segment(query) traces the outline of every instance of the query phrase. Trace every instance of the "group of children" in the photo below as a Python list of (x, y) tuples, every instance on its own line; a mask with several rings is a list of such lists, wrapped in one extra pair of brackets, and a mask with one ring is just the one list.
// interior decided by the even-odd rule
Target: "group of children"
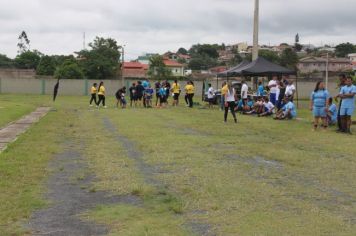
[(334, 98), (337, 102), (340, 98), (339, 108), (333, 103), (333, 99), (330, 95), (325, 86), (323, 82), (318, 82), (314, 90), (311, 95), (310, 109), (313, 113), (314, 119), (314, 132), (319, 128), (319, 122), (321, 119), (321, 126), (325, 129), (330, 125), (338, 124), (338, 132), (351, 134), (351, 118), (353, 114), (355, 109), (355, 105), (356, 87), (353, 83), (352, 77), (347, 77), (343, 74), (339, 76), (340, 82), (340, 93)]
[[(138, 107), (153, 108), (153, 103), (152, 101), (155, 94), (156, 98), (155, 106), (158, 108), (165, 108), (168, 104), (169, 97), (172, 96), (173, 99), (172, 106), (179, 106), (179, 98), (181, 94), (181, 89), (180, 85), (176, 79), (172, 85), (166, 80), (162, 82), (157, 81), (154, 85), (154, 89), (148, 80), (134, 82), (128, 90), (130, 101), (130, 107)], [(104, 82), (100, 82), (99, 88), (95, 82), (91, 88), (91, 93), (90, 106), (93, 106), (93, 101), (97, 108), (102, 104), (103, 107), (106, 108), (105, 99), (105, 91)], [(193, 107), (193, 100), (195, 88), (193, 81), (188, 81), (184, 89), (185, 91), (185, 101), (188, 107)], [(126, 98), (127, 92), (126, 85), (118, 90), (115, 94), (116, 100), (116, 107), (126, 108), (127, 104)], [(97, 98), (98, 95), (99, 101)]]

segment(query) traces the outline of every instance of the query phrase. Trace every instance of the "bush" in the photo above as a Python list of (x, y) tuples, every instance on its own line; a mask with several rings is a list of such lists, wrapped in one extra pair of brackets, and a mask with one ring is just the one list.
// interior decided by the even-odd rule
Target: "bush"
[(63, 64), (56, 69), (55, 76), (58, 79), (82, 79), (84, 78), (84, 74), (82, 70), (79, 66), (76, 61), (72, 60), (66, 60)]

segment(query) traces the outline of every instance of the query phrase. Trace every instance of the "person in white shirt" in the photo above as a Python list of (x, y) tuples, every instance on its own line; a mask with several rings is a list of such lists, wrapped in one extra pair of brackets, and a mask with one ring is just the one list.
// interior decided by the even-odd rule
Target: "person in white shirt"
[(273, 114), (273, 111), (275, 107), (272, 103), (272, 101), (271, 103), (267, 97), (265, 98), (264, 99), (264, 109), (265, 109), (263, 113), (258, 116), (269, 116)]
[(227, 85), (227, 89), (228, 88), (226, 95), (225, 93), (225, 105), (224, 120), (225, 124), (227, 121), (227, 117), (229, 109), (230, 108), (231, 113), (234, 119), (235, 123), (237, 123), (237, 120), (235, 112), (235, 90), (232, 86), (231, 82), (230, 81)]
[(214, 89), (211, 84), (208, 84), (208, 88), (209, 86), (208, 90), (207, 99), (208, 97), (209, 108), (212, 108), (214, 103), (214, 98), (215, 92), (214, 94)]
[(244, 106), (246, 106), (248, 95), (248, 87), (245, 80), (242, 80), (241, 94), (241, 98)]
[(277, 97), (278, 88), (277, 77), (275, 76), (274, 75), (271, 81), (269, 81), (268, 86), (270, 90), (270, 100), (273, 105), (276, 105)]
[(296, 92), (296, 88), (295, 85), (294, 85), (292, 80), (288, 80), (288, 85), (286, 87), (285, 96), (291, 97), (290, 98), (290, 99), (293, 103), (295, 92)]

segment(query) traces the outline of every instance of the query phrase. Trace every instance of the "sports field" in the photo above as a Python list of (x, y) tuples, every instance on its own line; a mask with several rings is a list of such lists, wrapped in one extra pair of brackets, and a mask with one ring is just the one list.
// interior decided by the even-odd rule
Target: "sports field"
[[(217, 109), (187, 108), (183, 105), (177, 108), (157, 109), (113, 109), (114, 99), (108, 98), (109, 109), (89, 109), (87, 97), (59, 97), (54, 105), (49, 96), (0, 95), (0, 126), (2, 127), (41, 106), (50, 106), (54, 108), (49, 114), (0, 154), (0, 235), (30, 235), (39, 232), (52, 232), (62, 227), (69, 232), (101, 234), (116, 235), (356, 235), (356, 136), (338, 134), (333, 130), (312, 132), (310, 112), (302, 109), (298, 111), (298, 121), (275, 121), (269, 118), (238, 116), (238, 124), (234, 124), (231, 115), (227, 124), (223, 123), (223, 113)], [(71, 222), (66, 221), (67, 214)], [(75, 212), (70, 207), (75, 206)]]

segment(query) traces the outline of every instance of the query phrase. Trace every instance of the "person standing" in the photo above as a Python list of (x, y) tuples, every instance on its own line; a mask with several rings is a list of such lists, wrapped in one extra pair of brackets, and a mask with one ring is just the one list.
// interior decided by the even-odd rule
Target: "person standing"
[(237, 123), (237, 120), (235, 112), (235, 90), (232, 86), (231, 82), (230, 82), (228, 83), (227, 84), (227, 92), (225, 95), (225, 101), (224, 108), (225, 106), (224, 117), (224, 121), (226, 124), (227, 120), (227, 117), (229, 109), (234, 119), (234, 122)]
[(258, 84), (257, 96), (264, 97), (265, 95), (265, 91), (262, 81), (259, 81)]
[[(342, 103), (342, 98), (339, 103), (339, 107), (337, 116), (337, 120), (338, 128), (337, 132), (343, 132), (342, 124), (341, 120), (341, 116), (340, 114)], [(339, 82), (340, 92), (342, 88), (344, 85), (345, 87), (346, 79), (346, 75), (344, 74), (340, 74), (339, 77)], [(335, 97), (336, 102), (338, 101), (339, 95)]]
[(287, 87), (286, 85), (285, 96), (288, 96), (292, 102), (294, 101), (294, 97), (296, 92), (296, 88), (294, 84), (293, 80), (289, 79), (288, 82)]
[(311, 96), (310, 110), (313, 111), (314, 121), (314, 131), (316, 131), (319, 125), (319, 121), (321, 118), (324, 129), (328, 128), (327, 119), (328, 104), (329, 94), (327, 90), (326, 90), (323, 82), (317, 82), (315, 89), (312, 93)]
[(105, 104), (105, 92), (106, 90), (104, 86), (104, 82), (100, 82), (98, 90), (98, 98), (99, 96), (98, 104), (97, 104), (99, 108), (101, 103), (102, 103), (103, 107), (106, 108), (107, 108)]
[(356, 86), (351, 83), (353, 83), (352, 79), (353, 78), (349, 76), (346, 80), (346, 85), (342, 87), (339, 96), (342, 100), (342, 104), (340, 110), (341, 125), (342, 129), (341, 132), (352, 134), (351, 131), (351, 118), (354, 112), (355, 108), (355, 104)]
[(119, 103), (120, 103), (122, 109), (126, 108), (126, 103), (127, 103), (125, 98), (126, 94), (126, 88), (124, 85), (124, 87), (118, 90), (115, 95), (117, 100), (117, 104), (116, 105), (118, 109)]
[(287, 83), (285, 79), (283, 77), (283, 79), (279, 81), (279, 87), (278, 85), (279, 90), (278, 97), (277, 105), (277, 109), (279, 110), (283, 107), (283, 103), (285, 95), (286, 89), (286, 83)]
[(172, 85), (172, 89), (171, 90), (173, 94), (173, 102), (172, 106), (178, 106), (179, 102), (179, 98), (181, 90), (180, 87), (180, 85), (176, 79)]
[[(145, 88), (143, 86), (141, 81), (138, 81), (136, 87), (136, 93), (137, 99), (140, 103), (141, 101), (144, 106), (145, 104), (145, 102), (143, 98)], [(141, 106), (141, 103), (138, 104)]]
[(133, 85), (129, 88), (130, 98), (130, 107), (134, 106), (132, 105), (134, 104), (136, 108), (137, 103), (136, 92), (136, 84), (134, 83), (131, 84)]
[(193, 100), (195, 89), (194, 85), (192, 81), (189, 81), (185, 88), (186, 93), (188, 101), (189, 107), (192, 108), (193, 106)]
[(208, 84), (208, 88), (209, 86), (207, 95), (209, 106), (209, 108), (213, 108), (214, 102), (214, 95), (215, 97), (214, 89), (210, 83)]
[(156, 102), (156, 107), (158, 106), (160, 97), (159, 92), (159, 91), (161, 87), (161, 84), (158, 80), (155, 84), (155, 88)]
[(96, 106), (97, 104), (97, 90), (98, 92), (97, 87), (97, 83), (94, 83), (92, 87), (91, 88), (91, 92), (90, 107), (94, 106), (92, 104), (93, 100)]
[(247, 105), (248, 93), (248, 85), (247, 85), (245, 80), (242, 80), (241, 94), (241, 98), (243, 102), (244, 107), (245, 106)]
[(270, 100), (274, 106), (275, 105), (276, 105), (277, 98), (277, 94), (278, 86), (276, 76), (273, 76), (272, 80), (270, 82), (269, 80), (268, 86), (270, 90)]
[(227, 84), (228, 83), (224, 82), (222, 83), (221, 94), (221, 105), (220, 103), (221, 107), (221, 111), (224, 111), (225, 100), (225, 96), (227, 92), (228, 89)]

